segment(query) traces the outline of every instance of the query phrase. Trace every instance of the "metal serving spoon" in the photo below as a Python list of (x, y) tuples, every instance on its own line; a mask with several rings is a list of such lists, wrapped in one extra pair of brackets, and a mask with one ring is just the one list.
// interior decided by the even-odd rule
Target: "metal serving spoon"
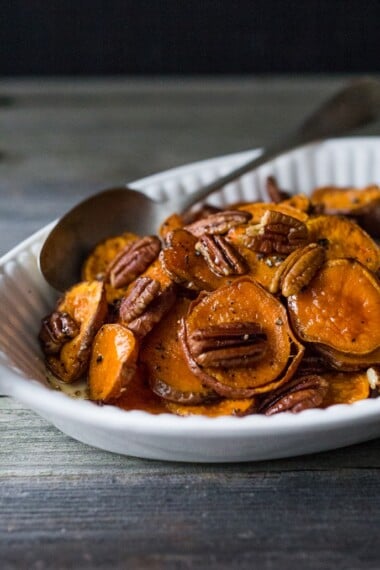
[(148, 235), (156, 232), (161, 222), (172, 212), (182, 213), (186, 210), (212, 193), (246, 173), (253, 170), (281, 154), (307, 143), (322, 139), (341, 135), (349, 131), (374, 121), (380, 114), (380, 82), (371, 78), (365, 78), (351, 84), (326, 101), (292, 133), (268, 148), (258, 157), (248, 161), (224, 176), (188, 195), (174, 195), (162, 202), (156, 202), (140, 192), (127, 187), (109, 189), (94, 195), (77, 205), (61, 218), (44, 243), (40, 255), (40, 269), (47, 282), (59, 291), (63, 291), (76, 282), (80, 276), (80, 268), (85, 256), (101, 239), (127, 231), (142, 235)]

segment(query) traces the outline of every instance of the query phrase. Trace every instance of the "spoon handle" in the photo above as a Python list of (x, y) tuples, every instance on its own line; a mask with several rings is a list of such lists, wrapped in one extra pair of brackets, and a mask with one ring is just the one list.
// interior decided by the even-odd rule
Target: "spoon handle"
[(366, 78), (357, 81), (344, 88), (326, 101), (315, 111), (292, 133), (269, 147), (261, 154), (207, 185), (202, 187), (193, 193), (176, 198), (176, 211), (182, 212), (239, 177), (255, 169), (279, 155), (303, 145), (325, 138), (339, 136), (374, 121), (380, 114), (380, 81), (372, 78)]

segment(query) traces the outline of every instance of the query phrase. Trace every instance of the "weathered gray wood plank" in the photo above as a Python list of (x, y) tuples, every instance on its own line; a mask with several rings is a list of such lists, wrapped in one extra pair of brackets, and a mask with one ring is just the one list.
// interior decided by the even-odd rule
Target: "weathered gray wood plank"
[[(0, 491), (2, 506), (2, 521), (0, 525), (0, 540), (5, 534), (9, 551), (9, 559), (19, 563), (21, 554), (28, 567), (32, 567), (41, 548), (43, 560), (51, 562), (58, 553), (65, 567), (76, 562), (81, 567), (103, 567), (117, 560), (126, 564), (147, 562), (184, 562), (188, 565), (207, 561), (214, 569), (226, 563), (230, 567), (274, 567), (281, 562), (286, 569), (297, 563), (304, 567), (375, 568), (377, 562), (377, 530), (380, 520), (377, 473), (370, 471), (359, 472), (349, 471), (343, 474), (310, 472), (285, 474), (281, 472), (253, 478), (250, 474), (226, 474), (222, 472), (208, 477), (185, 473), (180, 477), (153, 477), (105, 476), (94, 479), (50, 479), (42, 484), (27, 479), (12, 481)], [(366, 488), (372, 495), (371, 504), (362, 502), (363, 496), (357, 492), (358, 487)], [(319, 496), (319, 505), (315, 504), (315, 496)]]

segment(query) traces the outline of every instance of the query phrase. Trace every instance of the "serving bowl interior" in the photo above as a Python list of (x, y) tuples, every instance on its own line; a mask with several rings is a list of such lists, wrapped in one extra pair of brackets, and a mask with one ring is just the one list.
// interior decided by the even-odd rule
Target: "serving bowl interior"
[[(70, 394), (57, 390), (49, 380), (37, 339), (41, 318), (51, 310), (57, 295), (43, 279), (38, 266), (39, 251), (54, 222), (20, 244), (0, 260), (0, 393), (13, 397), (48, 420), (66, 434), (80, 441), (116, 453), (154, 459), (203, 462), (231, 462), (270, 459), (332, 449), (380, 436), (380, 399), (365, 400), (349, 405), (337, 405), (324, 410), (309, 410), (299, 414), (283, 413), (273, 417), (258, 416), (209, 418), (196, 416), (180, 417), (168, 414), (153, 415), (140, 411), (127, 412), (110, 405), (101, 407), (75, 396), (75, 388)], [(266, 200), (265, 181), (268, 175), (276, 176), (281, 187), (293, 193), (302, 192), (307, 194), (318, 185), (361, 186), (380, 182), (380, 137), (360, 137), (331, 140), (307, 146), (282, 156), (236, 181), (208, 199), (209, 203), (220, 206), (243, 201)], [(131, 186), (155, 198), (165, 197), (177, 192), (188, 193), (235, 167), (261, 151), (255, 150), (203, 161), (161, 173), (135, 182)]]

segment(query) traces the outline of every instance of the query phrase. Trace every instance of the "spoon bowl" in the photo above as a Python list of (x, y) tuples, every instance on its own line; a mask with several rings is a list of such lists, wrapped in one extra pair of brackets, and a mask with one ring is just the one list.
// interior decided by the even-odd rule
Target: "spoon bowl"
[(127, 187), (113, 188), (94, 195), (77, 205), (60, 219), (46, 240), (41, 250), (39, 262), (41, 272), (48, 283), (59, 291), (63, 291), (80, 279), (80, 268), (85, 257), (98, 242), (107, 237), (128, 231), (141, 235), (149, 235), (157, 232), (159, 225), (172, 212), (182, 213), (224, 186), (278, 156), (302, 145), (329, 137), (335, 137), (374, 121), (380, 116), (380, 82), (375, 79), (367, 78), (355, 82), (347, 86), (325, 102), (296, 129), (282, 140), (276, 141), (259, 156), (252, 159), (227, 174), (187, 195), (177, 195), (166, 201), (158, 202), (137, 191)]

